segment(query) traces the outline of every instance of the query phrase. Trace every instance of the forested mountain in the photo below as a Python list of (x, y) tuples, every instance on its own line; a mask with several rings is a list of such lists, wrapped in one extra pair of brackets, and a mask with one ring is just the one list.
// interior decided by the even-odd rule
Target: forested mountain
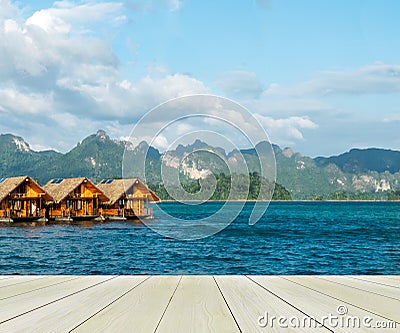
[[(221, 185), (226, 183), (225, 177), (230, 172), (223, 160), (235, 160), (239, 154), (243, 154), (250, 173), (256, 175), (253, 180), (256, 185), (260, 167), (255, 149), (236, 150), (227, 153), (221, 148), (211, 146), (199, 140), (188, 146), (180, 145), (174, 150), (163, 153), (143, 142), (136, 146), (129, 142), (111, 139), (104, 131), (100, 130), (95, 134), (90, 135), (79, 143), (70, 151), (64, 154), (53, 151), (33, 151), (23, 138), (9, 134), (0, 135), (0, 177), (6, 177), (20, 175), (30, 175), (42, 184), (53, 178), (86, 176), (96, 181), (106, 178), (122, 178), (122, 162), (124, 151), (129, 159), (132, 176), (144, 178), (142, 165), (146, 163), (146, 181), (161, 192), (163, 187), (160, 174), (162, 165), (166, 173), (179, 169), (186, 185), (195, 191), (199, 179), (205, 179), (212, 174), (216, 175)], [(282, 185), (282, 194), (287, 189), (293, 199), (358, 199), (377, 199), (396, 198), (400, 190), (400, 152), (373, 148), (364, 150), (354, 149), (339, 156), (311, 158), (294, 152), (289, 148), (282, 149), (276, 145), (272, 145), (275, 154), (277, 175), (277, 183)], [(257, 150), (266, 153), (271, 147), (268, 143), (262, 142), (257, 145)], [(199, 149), (203, 151), (194, 152)]]
[(376, 148), (370, 148), (368, 149), (353, 149), (343, 154), (326, 158), (324, 157), (319, 157), (315, 159), (316, 163), (321, 166), (325, 166), (331, 164), (337, 165), (342, 171), (352, 173), (360, 173), (373, 171), (381, 173), (387, 171), (394, 174), (400, 170), (400, 151), (396, 151)]

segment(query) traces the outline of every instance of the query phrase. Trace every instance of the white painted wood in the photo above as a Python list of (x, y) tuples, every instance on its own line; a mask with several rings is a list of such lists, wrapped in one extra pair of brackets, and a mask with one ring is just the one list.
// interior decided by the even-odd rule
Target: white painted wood
[(344, 276), (318, 276), (318, 278), (336, 283), (339, 283), (354, 288), (382, 295), (387, 297), (394, 298), (400, 301), (400, 288), (397, 288), (375, 283), (367, 280), (359, 280)]
[(72, 279), (76, 279), (78, 277), (68, 276), (50, 276), (48, 277), (43, 277), (41, 278), (10, 285), (0, 288), (0, 301), (4, 299), (12, 297), (44, 288), (48, 287), (52, 285), (60, 284), (64, 282)]
[(187, 333), (192, 332), (216, 332), (220, 333), (227, 332), (231, 333), (240, 332), (212, 276), (183, 276), (181, 281), (156, 331), (157, 332), (183, 332)]
[(279, 325), (277, 320), (280, 316), (302, 318), (306, 316), (295, 308), (267, 291), (249, 279), (243, 276), (216, 276), (215, 278), (242, 332), (282, 332), (283, 330), (286, 332), (331, 332), (326, 328), (317, 326), (316, 322), (310, 318), (308, 327), (292, 327), (288, 324)]
[(6, 286), (23, 283), (45, 278), (42, 276), (15, 276), (17, 277), (9, 278), (5, 278), (0, 280), (0, 291), (1, 293), (1, 288)]
[(380, 276), (351, 276), (351, 278), (358, 280), (362, 280), (366, 281), (373, 282), (385, 285), (391, 286), (396, 288), (400, 288), (400, 279), (393, 279), (392, 277)]
[[(362, 319), (367, 316), (371, 317), (374, 323), (378, 321), (385, 321), (385, 318), (373, 314), (346, 303), (300, 285), (286, 279), (295, 279), (297, 277), (288, 277), (285, 279), (278, 276), (250, 276), (251, 279), (257, 282), (267, 289), (308, 315), (315, 318), (321, 322), (323, 318), (331, 314), (335, 316), (338, 315), (337, 308), (341, 305), (345, 305), (348, 310), (348, 315), (356, 316)], [(329, 320), (325, 320), (324, 323), (336, 333), (363, 332), (375, 332), (372, 330), (362, 325), (360, 328), (352, 328), (350, 329), (345, 326), (338, 327), (335, 323), (330, 324)], [(310, 278), (311, 283), (314, 278), (311, 277), (299, 277), (302, 278)], [(384, 332), (396, 332), (396, 330), (388, 330)]]
[[(61, 285), (55, 285), (28, 293), (17, 296), (0, 301), (0, 323), (19, 315), (45, 305), (51, 302), (56, 301), (71, 294), (92, 286), (96, 284), (107, 280), (111, 278), (110, 276), (85, 276), (65, 282)], [(42, 311), (46, 311), (44, 307)]]
[(0, 280), (9, 279), (15, 278), (15, 276), (13, 276), (1, 275), (0, 278)]
[[(146, 280), (146, 276), (83, 276), (79, 277), (65, 276), (19, 276), (0, 280), (0, 295), (13, 296), (0, 301), (0, 333), (27, 332), (66, 332), (75, 327), (74, 332), (131, 332), (135, 333), (160, 332), (238, 332), (238, 324), (242, 332), (291, 332), (290, 329), (274, 330), (269, 327), (262, 328), (257, 325), (257, 319), (267, 311), (270, 316), (282, 316), (301, 319), (308, 315), (318, 320), (330, 314), (337, 315), (337, 306), (344, 305), (348, 308), (348, 315), (360, 317), (370, 316), (374, 323), (378, 321), (387, 321), (383, 316), (398, 320), (400, 313), (400, 301), (392, 298), (398, 297), (400, 288), (384, 284), (390, 283), (397, 285), (397, 277), (373, 276), (317, 276), (249, 276), (184, 276), (180, 282), (180, 276), (152, 276)], [(400, 328), (380, 330), (363, 327), (359, 329), (332, 326), (325, 322), (332, 331), (341, 333), (356, 332), (398, 332)], [(295, 328), (292, 332), (324, 332), (324, 328), (306, 328)], [(59, 281), (63, 283), (50, 285)]]
[(106, 308), (85, 322), (80, 326), (73, 330), (74, 333), (79, 332), (106, 332), (113, 333), (117, 332), (132, 333), (140, 332), (141, 333), (154, 332), (180, 280), (180, 276), (152, 276), (123, 297)]
[(146, 279), (146, 276), (120, 276), (61, 300), (6, 322), (0, 325), (1, 332), (28, 332), (32, 333), (63, 332), (69, 331), (107, 306)]
[(400, 301), (368, 292), (353, 288), (349, 286), (345, 286), (328, 281), (313, 277), (305, 276), (297, 276), (295, 277), (288, 277), (290, 280), (328, 295), (339, 299), (350, 304), (357, 306), (368, 311), (392, 320), (394, 320), (400, 323)]

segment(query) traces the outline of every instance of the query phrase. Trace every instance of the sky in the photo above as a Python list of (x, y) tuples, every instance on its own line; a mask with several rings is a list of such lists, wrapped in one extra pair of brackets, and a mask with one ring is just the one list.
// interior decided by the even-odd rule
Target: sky
[[(102, 128), (114, 139), (127, 138), (135, 125), (148, 111), (171, 99), (194, 94), (211, 94), (228, 98), (247, 108), (267, 132), (271, 141), (283, 147), (289, 146), (307, 156), (323, 156), (339, 154), (353, 148), (379, 147), (400, 150), (400, 44), (398, 38), (400, 31), (400, 2), (396, 0), (332, 1), (298, 0), (207, 0), (49, 1), (0, 0), (0, 133), (10, 133), (21, 136), (36, 150), (53, 149), (62, 152), (68, 151), (84, 138)], [(174, 138), (170, 136), (157, 141), (160, 149), (165, 149)], [(207, 129), (207, 122), (201, 122), (202, 128)], [(194, 129), (191, 123), (184, 128)]]

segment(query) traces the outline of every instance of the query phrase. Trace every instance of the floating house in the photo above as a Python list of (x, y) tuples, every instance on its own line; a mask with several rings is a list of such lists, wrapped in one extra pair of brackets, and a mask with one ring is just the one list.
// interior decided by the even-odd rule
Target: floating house
[(86, 220), (91, 219), (102, 219), (101, 213), (99, 209), (100, 204), (103, 202), (110, 201), (108, 197), (86, 177), (80, 178), (56, 178), (51, 180), (44, 186), (44, 190), (53, 197), (53, 201), (48, 203), (48, 217), (50, 220), (61, 221)]
[(45, 222), (45, 202), (53, 200), (52, 196), (50, 195), (30, 177), (26, 176), (19, 176), (21, 177), (0, 178), (0, 222), (15, 222), (38, 221)]
[(144, 184), (143, 182), (136, 178), (130, 179), (103, 179), (97, 186), (110, 200), (101, 205), (103, 215), (109, 220), (143, 219), (144, 218), (149, 219), (153, 218), (153, 209), (148, 205), (151, 203), (160, 201), (159, 197)]

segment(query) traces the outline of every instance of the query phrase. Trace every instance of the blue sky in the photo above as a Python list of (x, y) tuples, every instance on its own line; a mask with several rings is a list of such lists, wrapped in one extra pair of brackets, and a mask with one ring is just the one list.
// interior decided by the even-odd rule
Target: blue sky
[(159, 0), (137, 1), (18, 1), (0, 0), (0, 132), (21, 135), (36, 149), (53, 148), (63, 152), (71, 149), (78, 141), (102, 127), (114, 138), (127, 137), (136, 121), (150, 109), (169, 99), (190, 94), (209, 93), (227, 97), (247, 107), (267, 130), (273, 142), (311, 156), (337, 154), (354, 147), (379, 147), (400, 149), (400, 138), (397, 134), (400, 123), (400, 53), (398, 38), (400, 23), (396, 16), (400, 11), (400, 1), (391, 1), (247, 0), (229, 1)]

